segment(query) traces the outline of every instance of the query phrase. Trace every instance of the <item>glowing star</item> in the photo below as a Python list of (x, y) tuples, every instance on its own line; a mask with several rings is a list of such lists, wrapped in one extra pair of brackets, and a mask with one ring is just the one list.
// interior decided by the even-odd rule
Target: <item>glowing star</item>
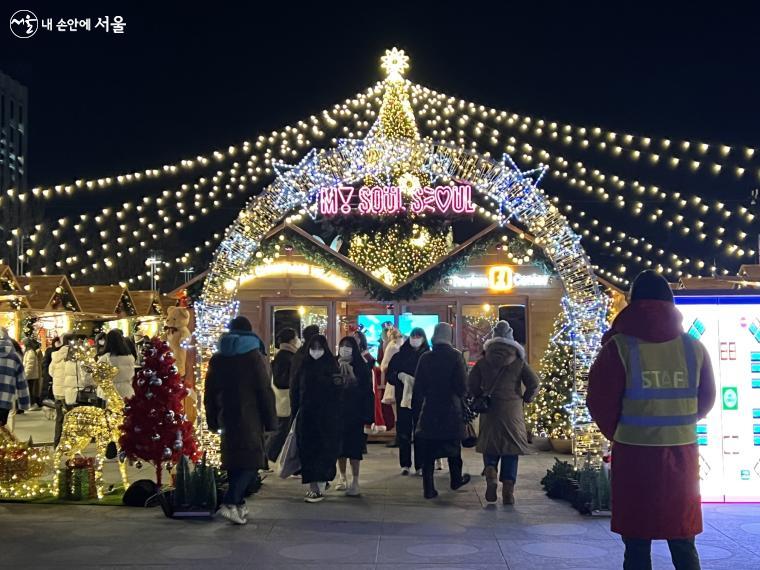
[(409, 68), (409, 58), (403, 50), (399, 50), (395, 47), (390, 50), (385, 50), (385, 55), (381, 57), (381, 67), (387, 74), (387, 79), (390, 81), (401, 81), (403, 73)]
[(403, 193), (407, 195), (411, 195), (414, 191), (421, 187), (420, 181), (418, 177), (408, 172), (400, 176), (398, 180), (398, 185), (401, 189)]

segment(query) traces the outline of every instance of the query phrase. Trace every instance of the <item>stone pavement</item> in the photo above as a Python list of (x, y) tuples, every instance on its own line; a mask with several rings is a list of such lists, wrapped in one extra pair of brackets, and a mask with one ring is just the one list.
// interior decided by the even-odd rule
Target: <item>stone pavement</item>
[[(249, 501), (251, 512), (249, 525), (240, 528), (224, 522), (176, 521), (164, 518), (158, 509), (115, 507), (0, 504), (0, 566), (43, 568), (80, 566), (244, 568), (267, 569), (492, 569), (533, 570), (573, 568), (584, 569), (621, 569), (623, 549), (620, 539), (609, 531), (609, 520), (582, 517), (566, 504), (545, 498), (538, 483), (554, 456), (543, 453), (521, 458), (516, 506), (484, 506), (482, 477), (473, 476), (473, 483), (456, 492), (448, 491), (446, 471), (436, 478), (441, 497), (430, 502), (422, 499), (420, 478), (399, 476), (394, 450), (372, 444), (363, 465), (363, 498), (348, 498), (334, 491), (320, 504), (303, 503), (304, 489), (298, 481), (268, 477), (262, 490)], [(706, 532), (697, 540), (705, 569), (760, 569), (760, 505), (705, 505)], [(665, 543), (654, 545), (654, 568), (671, 568)], [(474, 475), (481, 473), (480, 457), (469, 450), (465, 452), (466, 467)]]

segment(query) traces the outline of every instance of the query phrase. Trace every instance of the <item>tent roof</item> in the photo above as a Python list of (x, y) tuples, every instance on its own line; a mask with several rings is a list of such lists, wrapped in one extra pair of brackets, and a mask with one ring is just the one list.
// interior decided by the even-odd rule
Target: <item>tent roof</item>
[(81, 311), (81, 306), (78, 301), (77, 296), (65, 275), (34, 275), (32, 276), (23, 276), (17, 277), (18, 282), (26, 294), (29, 304), (30, 309), (37, 311), (63, 311), (63, 308), (53, 308), (51, 305), (57, 290), (60, 287), (68, 290), (75, 306), (75, 311)]
[[(123, 294), (129, 295), (129, 290), (120, 286), (112, 285), (110, 286), (77, 286), (73, 288), (79, 302), (82, 312), (92, 315), (107, 317), (113, 317), (119, 315), (119, 308)], [(135, 316), (130, 314), (121, 316)], [(132, 304), (134, 307), (134, 302), (132, 299)]]

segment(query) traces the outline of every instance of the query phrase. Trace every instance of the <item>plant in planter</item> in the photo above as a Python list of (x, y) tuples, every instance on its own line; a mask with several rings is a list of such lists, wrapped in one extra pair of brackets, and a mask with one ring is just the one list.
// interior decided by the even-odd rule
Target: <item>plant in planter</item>
[(543, 445), (543, 449), (547, 450), (547, 443), (538, 438), (548, 438), (551, 442), (551, 446), (557, 453), (571, 453), (572, 449), (571, 438), (573, 433), (569, 407), (572, 401), (574, 386), (573, 347), (570, 340), (567, 316), (562, 312), (555, 321), (553, 331), (549, 344), (540, 361), (539, 370), (541, 385), (535, 400), (526, 408), (526, 422), (534, 437), (534, 444), (538, 447)]
[(579, 487), (577, 479), (578, 474), (574, 467), (568, 462), (561, 461), (555, 458), (555, 463), (542, 479), (541, 484), (549, 497), (559, 499), (572, 501)]
[(183, 456), (178, 463), (175, 478), (175, 488), (162, 494), (161, 499), (162, 507), (166, 516), (172, 518), (208, 518), (213, 516), (217, 510), (218, 498), (218, 491), (216, 483), (216, 477), (213, 467), (207, 464), (205, 453), (202, 459), (191, 472), (191, 463), (187, 456)]

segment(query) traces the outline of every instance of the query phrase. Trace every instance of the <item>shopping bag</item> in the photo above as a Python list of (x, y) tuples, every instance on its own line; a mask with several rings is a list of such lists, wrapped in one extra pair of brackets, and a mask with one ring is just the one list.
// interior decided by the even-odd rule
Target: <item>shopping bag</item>
[(285, 479), (297, 473), (301, 470), (301, 466), (296, 435), (296, 424), (298, 420), (298, 414), (295, 415), (290, 430), (287, 436), (278, 460), (279, 466), (279, 477)]
[(381, 402), (383, 404), (392, 405), (396, 403), (395, 392), (395, 386), (387, 382), (385, 388)]
[(469, 422), (465, 423), (464, 435), (462, 441), (462, 447), (467, 448), (474, 448), (477, 444), (478, 437), (472, 421)]

